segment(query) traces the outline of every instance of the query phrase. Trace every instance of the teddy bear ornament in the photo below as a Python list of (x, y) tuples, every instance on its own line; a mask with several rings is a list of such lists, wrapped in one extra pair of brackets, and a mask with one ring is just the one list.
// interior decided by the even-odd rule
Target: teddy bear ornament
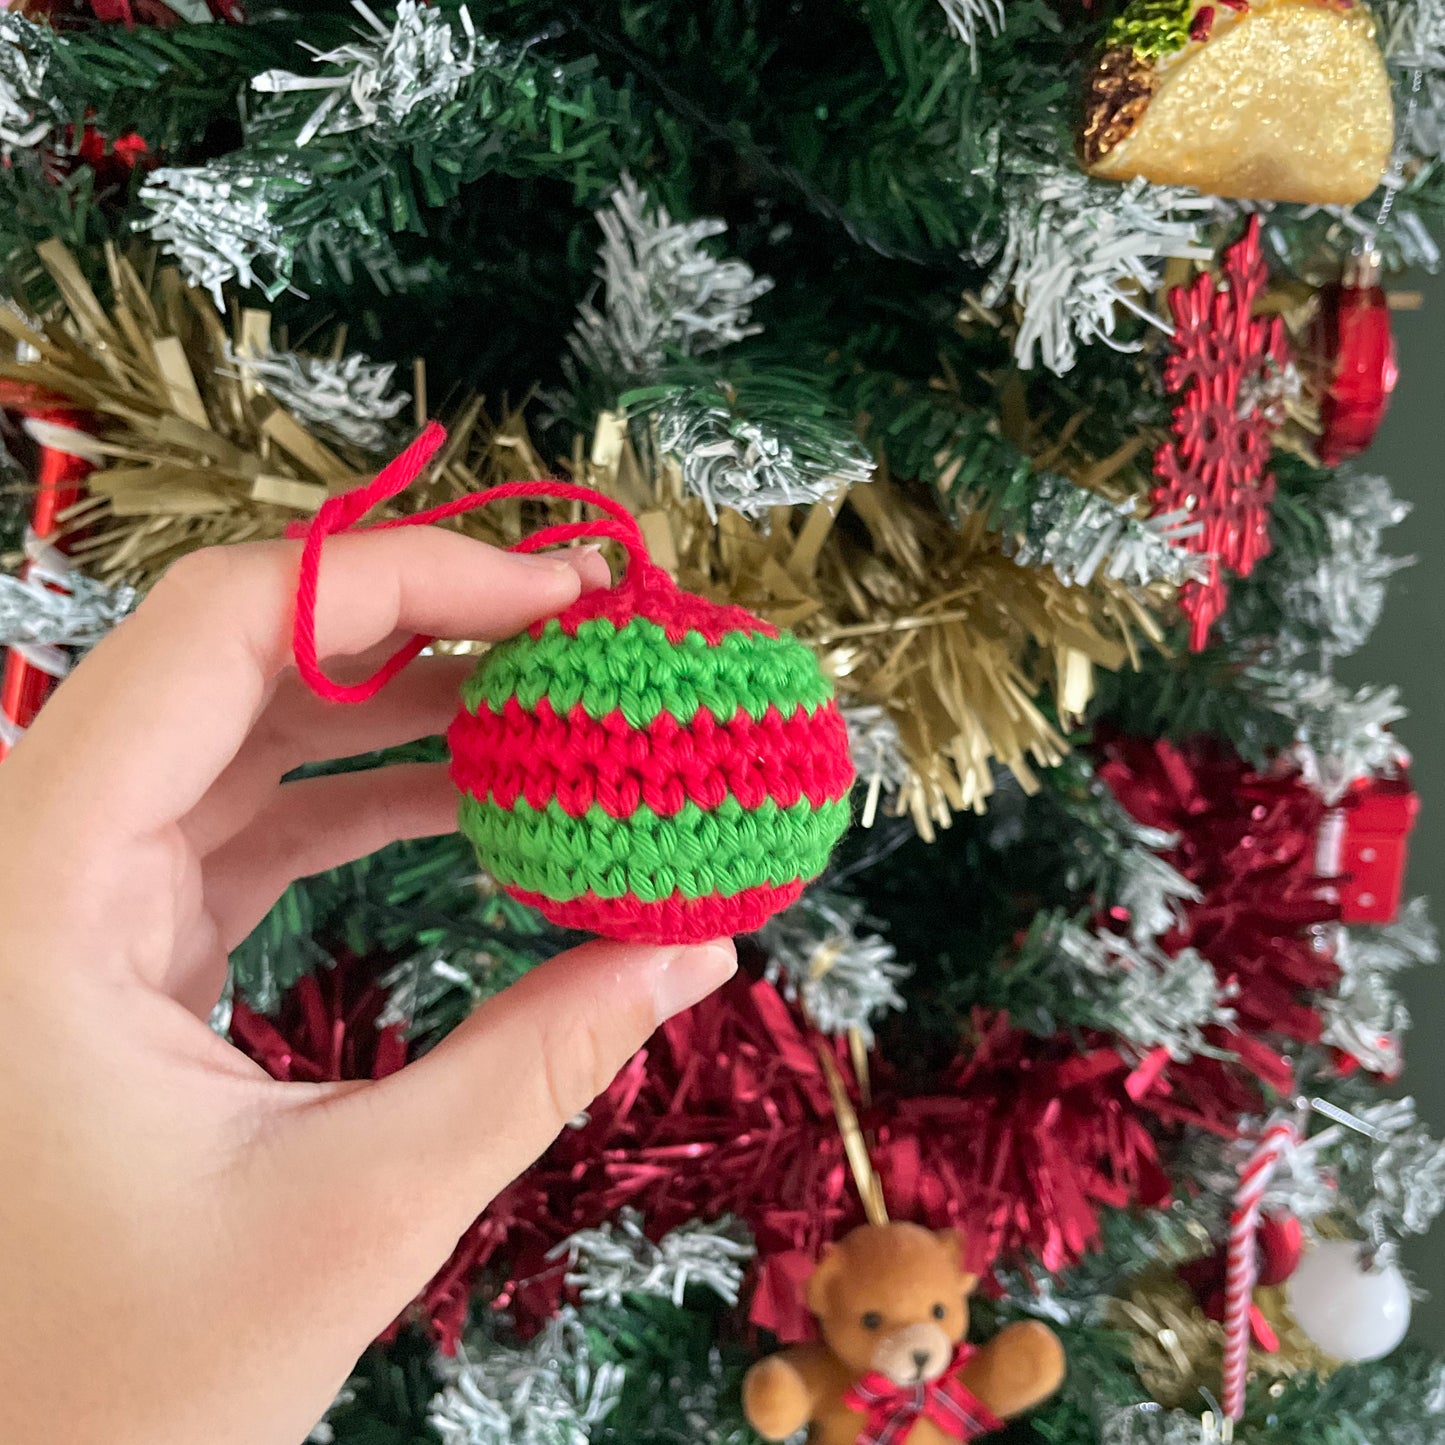
[(1038, 1321), (1011, 1324), (981, 1348), (965, 1344), (969, 1320), (968, 1297), (977, 1281), (963, 1266), (961, 1235), (954, 1231), (933, 1232), (907, 1222), (861, 1226), (827, 1251), (807, 1284), (806, 1303), (819, 1325), (820, 1342), (787, 1349), (752, 1365), (744, 1379), (743, 1400), (747, 1420), (765, 1438), (780, 1442), (807, 1425), (811, 1445), (933, 1445), (972, 1440), (1002, 1428), (1006, 1420), (1039, 1404), (1060, 1386), (1066, 1369), (1062, 1346), (1052, 1331)]

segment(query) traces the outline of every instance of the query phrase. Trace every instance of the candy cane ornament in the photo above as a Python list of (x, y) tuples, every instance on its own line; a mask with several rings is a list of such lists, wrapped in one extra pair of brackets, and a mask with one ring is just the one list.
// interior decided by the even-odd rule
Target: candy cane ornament
[(1233, 1423), (1243, 1419), (1250, 1336), (1250, 1312), (1258, 1271), (1257, 1237), (1265, 1191), (1284, 1151), (1298, 1142), (1299, 1132), (1293, 1123), (1283, 1119), (1268, 1126), (1242, 1172), (1231, 1215), (1227, 1252), (1223, 1389), (1223, 1413)]

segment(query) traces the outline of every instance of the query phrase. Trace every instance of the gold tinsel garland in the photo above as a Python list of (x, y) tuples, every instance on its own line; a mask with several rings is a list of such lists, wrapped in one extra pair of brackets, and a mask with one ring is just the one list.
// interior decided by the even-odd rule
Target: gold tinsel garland
[[(994, 762), (1009, 768), (1026, 789), (1067, 751), (1064, 732), (1090, 701), (1095, 668), (1115, 669), (1137, 660), (1141, 644), (1157, 644), (1175, 603), (1170, 587), (1136, 589), (1100, 576), (1085, 586), (1068, 586), (1048, 567), (1020, 567), (977, 517), (945, 526), (932, 499), (886, 473), (809, 508), (775, 509), (757, 524), (726, 509), (714, 524), (669, 457), (641, 456), (626, 423), (608, 413), (560, 467), (624, 502), (640, 516), (655, 557), (689, 589), (748, 606), (811, 642), (835, 676), (843, 701), (882, 707), (897, 726), (908, 774), (893, 805), (929, 837), (959, 810), (982, 808), (992, 790)], [(381, 457), (320, 439), (237, 360), (270, 351), (270, 318), (264, 311), (238, 310), (228, 320), (171, 268), (149, 274), (112, 250), (107, 255), (112, 304), (102, 305), (62, 245), (52, 241), (39, 249), (62, 300), (41, 324), (0, 308), (0, 328), (15, 344), (0, 376), (40, 388), (88, 417), (87, 434), (55, 433), (41, 439), (97, 461), (88, 498), (67, 517), (76, 563), (99, 578), (147, 586), (177, 557), (198, 547), (281, 536), (287, 523), (373, 473)], [(395, 505), (409, 511), (507, 479), (546, 475), (556, 469), (535, 450), (518, 412), (494, 422), (474, 399), (446, 418), (450, 439), (425, 478)], [(1078, 419), (1047, 447), (1039, 446), (1016, 391), (1000, 396), (1001, 423), (1045, 464), (1114, 495), (1138, 490), (1131, 465), (1138, 439), (1107, 460), (1080, 457), (1070, 438)], [(504, 545), (522, 535), (523, 505), (514, 503), (459, 519), (466, 531)]]
[[(1169, 1408), (1196, 1408), (1200, 1400), (1219, 1391), (1223, 1372), (1224, 1326), (1206, 1316), (1190, 1290), (1173, 1271), (1160, 1268), (1146, 1271), (1119, 1297), (1108, 1303), (1106, 1323), (1131, 1335), (1134, 1364), (1142, 1384), (1154, 1400)], [(1259, 1288), (1254, 1300), (1280, 1341), (1278, 1351), (1251, 1349), (1250, 1373), (1266, 1380), (1281, 1380), (1304, 1371), (1326, 1375), (1339, 1364), (1319, 1350), (1287, 1312), (1282, 1288)]]

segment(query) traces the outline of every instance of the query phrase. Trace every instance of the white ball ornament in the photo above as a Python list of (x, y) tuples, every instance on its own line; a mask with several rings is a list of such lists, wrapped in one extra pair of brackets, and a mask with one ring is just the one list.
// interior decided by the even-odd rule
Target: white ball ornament
[(1370, 1269), (1360, 1246), (1355, 1242), (1330, 1240), (1317, 1243), (1307, 1251), (1286, 1287), (1287, 1304), (1293, 1318), (1323, 1352), (1345, 1363), (1358, 1363), (1381, 1359), (1402, 1342), (1410, 1323), (1412, 1304), (1408, 1285), (1398, 1268), (1389, 1264)]

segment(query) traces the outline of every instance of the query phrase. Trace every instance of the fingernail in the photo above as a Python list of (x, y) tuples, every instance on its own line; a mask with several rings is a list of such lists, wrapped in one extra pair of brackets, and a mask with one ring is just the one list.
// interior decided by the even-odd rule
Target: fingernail
[(659, 962), (653, 980), (653, 996), (657, 1021), (661, 1023), (695, 1004), (728, 981), (737, 971), (736, 949), (731, 939), (719, 939), (703, 945), (677, 948)]
[(534, 554), (514, 552), (510, 554), (514, 561), (529, 567), (546, 571), (556, 575), (573, 570), (567, 562), (555, 554)]

